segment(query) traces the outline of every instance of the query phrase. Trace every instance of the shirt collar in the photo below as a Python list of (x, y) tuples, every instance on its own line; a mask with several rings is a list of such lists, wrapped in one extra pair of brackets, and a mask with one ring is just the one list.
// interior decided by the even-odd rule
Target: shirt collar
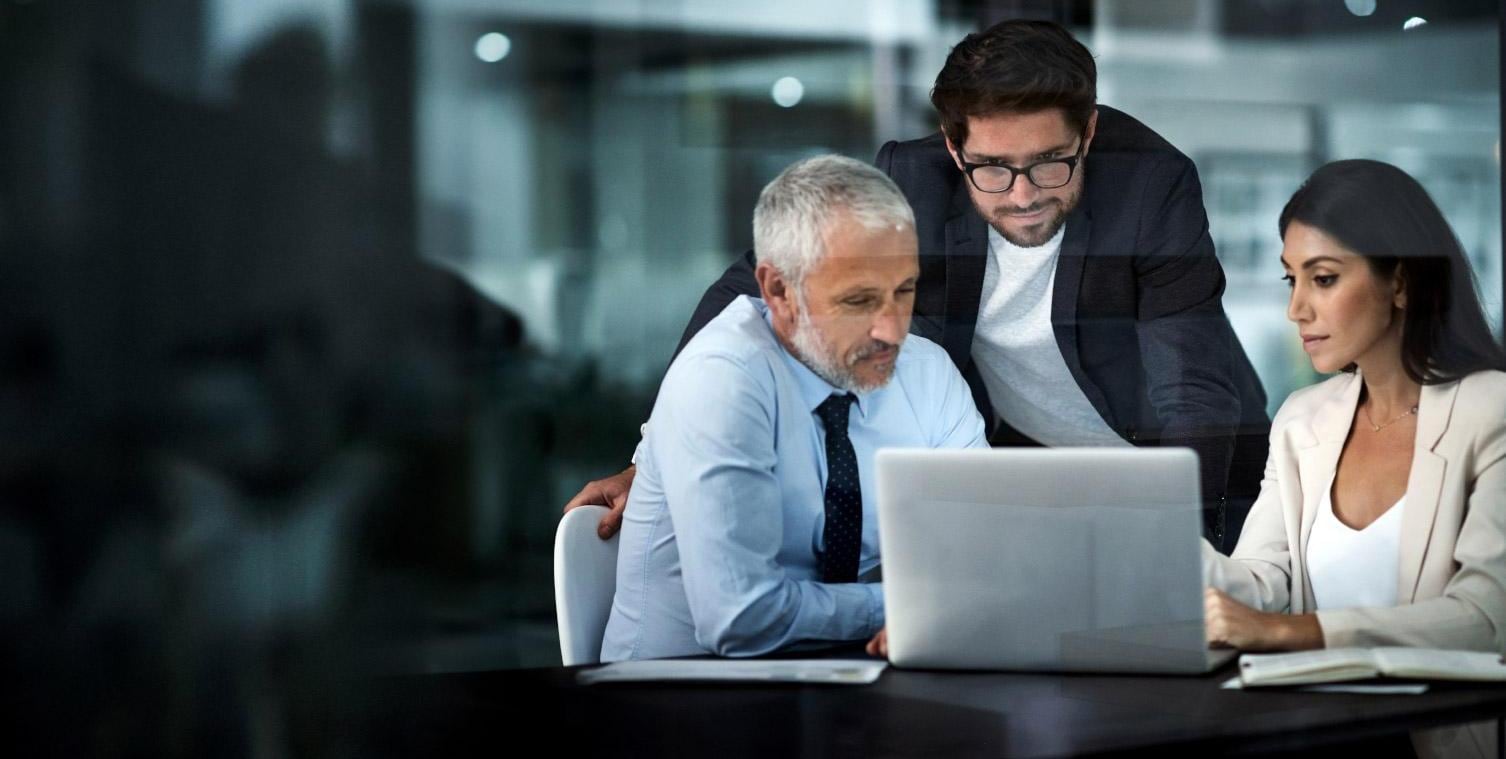
[(772, 325), (772, 312), (762, 299), (750, 298), (762, 315), (784, 361), (794, 376), (803, 401), (808, 411), (813, 412), (832, 395), (852, 392), (856, 397), (856, 406), (860, 415), (867, 417), (869, 398), (873, 392), (859, 393), (835, 387), (814, 372), (780, 343)]

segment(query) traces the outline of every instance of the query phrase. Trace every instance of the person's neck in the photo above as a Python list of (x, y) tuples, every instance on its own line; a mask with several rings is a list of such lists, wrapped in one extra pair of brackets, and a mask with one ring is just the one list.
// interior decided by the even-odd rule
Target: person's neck
[(1405, 413), (1419, 403), (1421, 385), (1410, 377), (1404, 369), (1398, 352), (1384, 359), (1356, 362), (1364, 383), (1365, 401), (1374, 420), (1389, 419)]

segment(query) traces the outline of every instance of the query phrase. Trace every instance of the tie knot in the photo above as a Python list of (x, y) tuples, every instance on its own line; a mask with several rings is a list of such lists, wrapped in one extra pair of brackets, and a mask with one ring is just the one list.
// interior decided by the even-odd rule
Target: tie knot
[(849, 410), (852, 403), (856, 401), (856, 396), (850, 393), (832, 394), (817, 407), (817, 411), (828, 431), (835, 429), (845, 430), (847, 425)]

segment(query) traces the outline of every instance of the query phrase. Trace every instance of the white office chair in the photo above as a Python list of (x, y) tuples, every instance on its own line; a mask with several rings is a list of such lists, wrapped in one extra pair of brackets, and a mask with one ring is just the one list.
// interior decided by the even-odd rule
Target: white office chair
[(554, 575), (557, 621), (563, 665), (567, 666), (598, 663), (605, 629), (613, 601), (618, 548), (618, 535), (604, 542), (597, 535), (597, 524), (609, 511), (606, 506), (579, 506), (566, 513), (558, 525), (554, 547)]

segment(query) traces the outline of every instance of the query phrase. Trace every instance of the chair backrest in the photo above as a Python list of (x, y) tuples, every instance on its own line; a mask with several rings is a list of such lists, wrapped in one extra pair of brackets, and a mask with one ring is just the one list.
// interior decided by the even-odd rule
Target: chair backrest
[(618, 535), (604, 541), (597, 536), (597, 524), (609, 510), (603, 506), (581, 506), (567, 512), (558, 525), (554, 548), (554, 578), (558, 628), (563, 664), (567, 666), (599, 663), (602, 642), (614, 595), (618, 545)]

